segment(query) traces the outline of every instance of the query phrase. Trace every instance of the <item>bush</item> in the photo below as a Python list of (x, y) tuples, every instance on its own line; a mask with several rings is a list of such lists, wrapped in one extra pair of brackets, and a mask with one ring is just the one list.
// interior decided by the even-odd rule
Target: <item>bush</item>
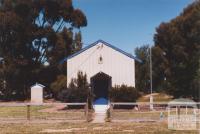
[(139, 96), (139, 92), (133, 87), (128, 86), (124, 85), (118, 86), (120, 85), (117, 85), (111, 89), (109, 93), (109, 96), (112, 102), (135, 102), (138, 98)]
[(70, 83), (68, 88), (67, 89), (63, 89), (59, 94), (58, 96), (59, 100), (66, 102), (86, 102), (87, 100), (87, 98), (89, 90), (89, 85), (87, 81), (87, 77), (85, 73), (84, 76), (82, 72), (78, 72), (77, 77), (77, 79), (72, 79), (72, 81)]
[(55, 98), (58, 99), (57, 96), (58, 98), (58, 95), (62, 90), (67, 88), (66, 83), (67, 79), (65, 75), (61, 75), (57, 76), (57, 78), (50, 86), (52, 90), (53, 94)]

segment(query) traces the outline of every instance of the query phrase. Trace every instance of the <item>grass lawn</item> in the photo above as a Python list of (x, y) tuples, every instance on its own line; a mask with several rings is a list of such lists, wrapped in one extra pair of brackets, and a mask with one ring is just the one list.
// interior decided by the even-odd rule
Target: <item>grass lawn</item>
[(132, 133), (141, 134), (198, 134), (198, 132), (196, 131), (179, 131), (171, 130), (167, 129), (167, 124), (164, 122), (160, 123), (146, 123), (142, 122), (144, 123), (107, 123), (103, 124), (83, 123), (68, 123), (40, 124), (34, 123), (36, 124), (0, 124), (0, 126), (1, 134), (22, 134), (24, 133), (29, 134), (46, 133), (44, 134), (51, 133), (61, 134), (66, 133), (78, 133), (83, 134), (81, 133), (87, 134), (85, 133), (98, 134), (102, 133), (111, 134), (120, 134), (124, 133), (128, 134)]
[[(134, 119), (139, 119), (137, 118), (143, 119), (148, 118), (158, 120), (160, 120), (161, 113), (162, 111), (162, 116), (167, 118), (168, 116), (168, 112), (167, 110), (153, 111), (141, 111), (125, 110), (113, 110), (112, 113), (112, 118), (115, 119), (121, 120)], [(176, 113), (176, 109), (171, 109), (171, 110), (170, 114), (173, 115), (177, 114)], [(183, 108), (180, 110), (180, 114), (185, 114), (185, 108)], [(193, 114), (193, 109), (188, 109), (188, 114)], [(198, 113), (197, 116), (198, 120), (200, 117), (198, 116), (200, 116)]]
[[(138, 119), (143, 119), (147, 118), (150, 119), (159, 120), (160, 118), (161, 111), (156, 111), (140, 112), (128, 110), (114, 110), (112, 113), (112, 117), (113, 119), (122, 120)], [(167, 117), (168, 114), (167, 111), (162, 111), (163, 117)]]
[[(82, 110), (57, 110), (53, 111), (51, 110), (52, 106), (31, 106), (30, 109), (30, 115), (31, 119), (63, 119), (78, 120), (83, 119), (85, 118), (84, 111)], [(8, 106), (4, 107), (0, 107), (0, 119), (11, 119), (15, 118), (18, 119), (18, 118), (22, 119), (26, 119), (27, 117), (27, 107), (25, 106), (18, 106), (12, 107)]]
[[(181, 131), (169, 130), (167, 127), (167, 121), (165, 120), (160, 121), (160, 112), (155, 111), (147, 112), (139, 112), (131, 110), (114, 110), (112, 117), (113, 120), (118, 120), (118, 122), (108, 122), (103, 124), (99, 124), (89, 123), (85, 122), (84, 110), (53, 110), (56, 107), (48, 106), (31, 106), (31, 117), (32, 121), (23, 121), (20, 123), (6, 121), (4, 123), (0, 121), (0, 134), (33, 134), (42, 133), (46, 134), (50, 133), (55, 134), (75, 133), (86, 134), (121, 134), (123, 133), (128, 134), (132, 133), (139, 134), (198, 134), (198, 131)], [(21, 106), (19, 107), (0, 107), (0, 119), (5, 118), (3, 119), (8, 119), (12, 117), (17, 121), (21, 117), (26, 118), (27, 107)], [(136, 118), (140, 119), (145, 118), (151, 118), (159, 121), (153, 122), (123, 122), (123, 120), (136, 119)], [(54, 118), (74, 120), (82, 120), (82, 122), (73, 122), (69, 121), (64, 123), (56, 122), (57, 121), (52, 119)], [(51, 119), (46, 122), (41, 122), (33, 119), (39, 119), (37, 118), (46, 119)], [(163, 112), (166, 118), (168, 113)]]
[[(181, 131), (169, 130), (167, 124), (167, 118), (160, 120), (160, 111), (146, 111), (124, 110), (114, 110), (111, 115), (112, 115), (113, 122), (109, 122), (101, 124), (87, 123), (85, 120), (84, 109), (78, 110), (63, 110), (58, 108), (58, 106), (30, 106), (31, 116), (31, 121), (23, 120), (21, 122), (15, 123), (21, 118), (26, 119), (27, 113), (27, 107), (25, 106), (9, 107), (11, 106), (2, 106), (0, 109), (0, 134), (33, 134), (42, 133), (46, 134), (50, 133), (55, 134), (75, 133), (84, 134), (123, 134), (128, 134), (132, 133), (139, 134), (198, 134), (197, 130), (195, 131)], [(147, 119), (145, 118), (156, 120), (158, 121), (148, 122), (142, 121), (138, 122), (130, 121), (132, 119)], [(167, 111), (163, 110), (164, 117), (167, 117)], [(56, 118), (57, 119), (62, 121), (61, 122), (57, 122)], [(61, 120), (61, 119), (67, 120), (65, 122)], [(6, 120), (12, 119), (10, 122)], [(36, 120), (40, 118), (42, 120)], [(47, 122), (41, 122), (45, 120)], [(200, 115), (198, 114), (199, 119)]]

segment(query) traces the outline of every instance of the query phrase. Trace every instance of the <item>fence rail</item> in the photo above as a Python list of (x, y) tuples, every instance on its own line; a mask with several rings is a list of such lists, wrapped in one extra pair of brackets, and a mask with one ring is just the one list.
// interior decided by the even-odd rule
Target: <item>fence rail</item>
[[(168, 102), (152, 102), (154, 103), (146, 102), (111, 102), (112, 105), (151, 105), (149, 104), (158, 105), (167, 105), (170, 103)], [(195, 102), (189, 103), (191, 102), (185, 103), (186, 102), (181, 103), (181, 102), (178, 104), (195, 104), (200, 105), (200, 102)]]
[(26, 105), (35, 106), (44, 106), (59, 105), (74, 106), (83, 106), (87, 104), (86, 102), (82, 103), (0, 103), (0, 107), (5, 106), (12, 106), (10, 107), (15, 106), (28, 106)]
[[(87, 116), (89, 115), (90, 111), (88, 113), (88, 110), (87, 103), (83, 102), (85, 103), (43, 103), (39, 104), (33, 103), (0, 103), (0, 120), (8, 121), (9, 120), (53, 120), (70, 120), (74, 121), (76, 120), (80, 120), (84, 121), (89, 119), (88, 118)], [(79, 107), (80, 106), (83, 108), (81, 109), (68, 109), (69, 106)]]
[[(168, 117), (170, 117), (169, 113), (169, 109), (173, 114), (173, 112), (176, 113), (178, 109), (174, 108), (170, 109), (168, 107), (169, 102), (156, 102), (152, 103), (146, 102), (138, 102), (130, 103), (132, 102), (127, 103), (121, 102), (111, 102), (110, 108), (108, 110), (110, 120), (114, 122), (153, 122), (168, 121)], [(197, 106), (195, 109), (197, 110), (194, 110), (191, 106), (190, 108), (182, 107), (181, 110), (186, 110), (187, 108), (188, 113), (191, 112), (193, 116), (194, 111), (196, 111), (196, 115), (195, 113), (197, 119), (195, 123), (200, 124), (200, 102), (196, 102)], [(127, 110), (123, 110), (124, 106), (131, 106), (131, 109)], [(120, 109), (113, 108), (116, 106), (122, 106), (122, 108)], [(153, 110), (151, 109), (150, 108), (150, 104), (153, 104), (154, 108)], [(200, 128), (200, 125), (197, 125), (197, 128)], [(187, 112), (183, 112), (181, 113), (185, 113)], [(183, 104), (185, 104), (184, 102)]]
[[(77, 120), (80, 121), (91, 121), (92, 119), (93, 114), (93, 110), (89, 109), (88, 105), (86, 102), (80, 103), (44, 103), (40, 104), (30, 103), (0, 103), (0, 121), (5, 120), (3, 121), (12, 120), (12, 121), (19, 120), (26, 120), (30, 121), (37, 120), (56, 120), (65, 121), (69, 120), (73, 121)], [(122, 102), (112, 102), (110, 103), (111, 107), (110, 108), (111, 120), (116, 121), (122, 120), (127, 121), (140, 121), (155, 120), (160, 121), (161, 117), (166, 119), (167, 115), (167, 110), (168, 102), (155, 102), (153, 103), (155, 110), (153, 111), (152, 112), (149, 108), (152, 103), (144, 102), (135, 102), (131, 103), (131, 102), (126, 103)], [(132, 108), (128, 110), (122, 109), (113, 109), (114, 106), (131, 106)], [(83, 108), (76, 110), (78, 109), (69, 109), (70, 106), (80, 106)], [(199, 106), (198, 112), (199, 118), (200, 116), (200, 108)], [(136, 105), (138, 109), (133, 109)], [(195, 103), (199, 105), (200, 105), (200, 102)]]

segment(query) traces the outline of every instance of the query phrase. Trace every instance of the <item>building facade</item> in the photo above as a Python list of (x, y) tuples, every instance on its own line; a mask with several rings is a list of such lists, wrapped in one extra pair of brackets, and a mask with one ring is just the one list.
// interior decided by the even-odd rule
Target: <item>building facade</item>
[[(93, 91), (98, 93), (99, 92), (103, 90), (109, 91), (108, 90), (108, 89), (117, 85), (121, 85), (123, 84), (129, 86), (135, 87), (135, 61), (141, 61), (130, 54), (125, 52), (122, 50), (104, 41), (100, 40), (99, 40), (94, 43), (84, 48), (78, 52), (64, 59), (65, 60), (62, 61), (67, 63), (67, 85), (69, 85), (72, 79), (77, 77), (77, 73), (80, 71), (86, 74), (87, 76), (87, 80), (90, 84), (93, 89)], [(106, 94), (105, 92), (104, 95)]]

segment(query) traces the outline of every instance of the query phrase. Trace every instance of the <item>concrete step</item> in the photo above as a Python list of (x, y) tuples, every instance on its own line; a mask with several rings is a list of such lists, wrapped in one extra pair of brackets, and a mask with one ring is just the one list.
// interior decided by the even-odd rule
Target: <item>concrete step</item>
[(94, 105), (93, 108), (94, 106), (95, 115), (94, 116), (94, 120), (91, 122), (96, 123), (104, 123), (105, 121), (107, 109), (110, 107), (107, 105)]
[(95, 113), (95, 116), (92, 122), (93, 123), (104, 123), (105, 122), (106, 114), (103, 114)]
[(93, 106), (96, 114), (96, 112), (105, 112), (106, 114), (106, 112), (109, 107), (108, 105), (95, 105)]

